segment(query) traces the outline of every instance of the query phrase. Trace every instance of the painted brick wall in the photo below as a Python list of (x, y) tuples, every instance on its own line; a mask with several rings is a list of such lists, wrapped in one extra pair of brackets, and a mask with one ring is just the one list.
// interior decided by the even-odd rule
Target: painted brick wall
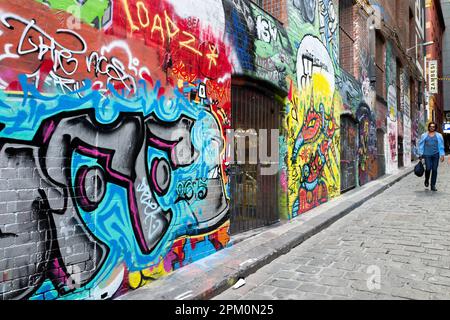
[(0, 3), (0, 192), (0, 299), (106, 299), (134, 289), (227, 246), (229, 241), (228, 196), (224, 162), (225, 130), (230, 127), (231, 107), (230, 89), (231, 63), (228, 58), (231, 50), (225, 38), (225, 13), (220, 0), (196, 1), (139, 1), (133, 0), (103, 1), (91, 0), (72, 6), (58, 0), (38, 1), (17, 0)]
[[(353, 8), (352, 23), (355, 41), (351, 51), (343, 53), (354, 65), (344, 69), (339, 62), (339, 0), (302, 0), (264, 1), (266, 11), (248, 0), (89, 1), (70, 7), (58, 0), (20, 0), (0, 4), (0, 148), (0, 299), (105, 299), (142, 286), (183, 266), (226, 247), (230, 240), (228, 212), (230, 197), (224, 160), (225, 132), (231, 125), (231, 76), (241, 76), (266, 82), (280, 94), (283, 105), (280, 144), (280, 182), (285, 218), (292, 219), (340, 195), (341, 177), (340, 115), (349, 114), (358, 122), (354, 130), (359, 136), (355, 158), (357, 162), (356, 185), (362, 185), (378, 177), (376, 128), (392, 133), (386, 123), (390, 115), (386, 106), (377, 103), (369, 75), (371, 60), (367, 14), (357, 7)], [(395, 56), (392, 43), (387, 42), (388, 53), (379, 55), (386, 63), (386, 79), (378, 79), (387, 87), (395, 77)], [(389, 21), (394, 21), (393, 1), (375, 1)], [(402, 31), (400, 38), (410, 38), (403, 33), (404, 22), (394, 26)], [(392, 146), (386, 134), (386, 158)], [(419, 126), (420, 122), (412, 119), (412, 127)], [(417, 95), (418, 89), (415, 85), (410, 94)]]

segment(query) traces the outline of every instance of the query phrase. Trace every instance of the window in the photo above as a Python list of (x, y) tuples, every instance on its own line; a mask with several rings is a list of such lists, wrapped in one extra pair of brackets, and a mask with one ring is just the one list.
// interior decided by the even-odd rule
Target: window
[(401, 91), (401, 82), (402, 66), (401, 62), (397, 57), (396, 64), (396, 78), (397, 98), (397, 110), (403, 112), (402, 97), (404, 94), (405, 93)]
[(414, 79), (413, 77), (410, 77), (410, 113), (411, 111), (410, 118), (412, 119), (415, 112), (417, 108), (416, 105), (416, 95), (415, 97), (416, 91)]
[(401, 14), (402, 5), (401, 4), (402, 0), (395, 0), (395, 14), (396, 22), (398, 23), (400, 22)]
[(415, 32), (414, 17), (413, 13), (410, 9), (409, 12), (409, 44), (408, 48), (411, 48), (415, 46)]
[(381, 97), (386, 98), (385, 91), (385, 54), (385, 41), (383, 36), (380, 31), (376, 31), (376, 55), (375, 59), (376, 67), (376, 93)]
[(340, 39), (340, 64), (342, 68), (350, 74), (355, 75), (354, 68), (354, 45), (355, 41), (354, 28), (354, 0), (340, 0), (339, 3), (339, 17)]

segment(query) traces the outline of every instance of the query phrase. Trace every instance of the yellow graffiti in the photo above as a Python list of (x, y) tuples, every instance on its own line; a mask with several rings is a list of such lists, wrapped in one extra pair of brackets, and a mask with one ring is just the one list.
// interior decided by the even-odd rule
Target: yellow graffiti
[(167, 31), (169, 40), (173, 38), (177, 34), (178, 34), (180, 30), (176, 24), (171, 20), (166, 11), (164, 11), (166, 26)]
[(296, 216), (340, 194), (340, 145), (339, 118), (342, 102), (337, 91), (333, 92), (325, 76), (318, 73), (313, 75), (310, 86), (299, 91), (295, 86), (291, 86), (291, 91), (286, 102), (289, 109), (286, 122), (288, 135), (287, 142), (288, 166), (289, 170), (288, 185), (288, 201), (289, 212)]
[(165, 41), (164, 30), (163, 30), (161, 18), (160, 19), (159, 15), (155, 15), (153, 25), (151, 30), (151, 34), (153, 37), (153, 33), (156, 29), (157, 30), (160, 32), (161, 39), (163, 43)]
[(121, 0), (122, 2), (123, 7), (124, 7), (128, 22), (129, 22), (131, 29), (132, 32), (135, 31), (139, 30), (139, 27), (136, 26), (133, 21), (131, 13), (129, 9), (128, 0)]
[(142, 280), (142, 276), (140, 271), (135, 272), (129, 273), (128, 278), (128, 283), (130, 288), (132, 289), (136, 289), (140, 287), (141, 285)]
[(196, 39), (195, 39), (194, 35), (191, 34), (187, 32), (183, 31), (182, 33), (190, 39), (185, 41), (180, 41), (179, 45), (181, 46), (179, 47), (184, 47), (190, 50), (196, 54), (200, 56), (202, 56), (202, 53), (190, 45), (195, 44)]
[[(150, 23), (150, 21), (147, 8), (146, 8), (144, 3), (142, 1), (138, 1), (140, 2), (137, 2), (137, 12), (139, 21), (142, 27), (148, 27)], [(144, 10), (145, 12), (146, 21), (145, 24), (142, 20), (141, 15), (141, 10)]]
[[(173, 270), (167, 270), (165, 266), (165, 258), (160, 257), (157, 263), (153, 266), (149, 268), (134, 272), (130, 272), (128, 275), (128, 286), (133, 290), (143, 286), (170, 274)], [(186, 240), (193, 240), (194, 242), (198, 240), (205, 239), (211, 235), (215, 235), (220, 243), (225, 247), (228, 243), (230, 239), (229, 232), (230, 224), (229, 220), (217, 229), (208, 233), (196, 236), (184, 236), (175, 240), (174, 243), (180, 240), (185, 240), (187, 244), (189, 242)], [(175, 248), (178, 250), (182, 250), (182, 248)]]
[[(151, 24), (150, 36), (153, 37), (154, 32), (159, 32), (161, 40), (164, 44), (166, 38), (169, 43), (173, 41), (174, 43), (178, 42), (179, 47), (187, 49), (199, 56), (203, 57), (203, 53), (198, 50), (200, 41), (190, 32), (180, 30), (176, 23), (169, 15), (165, 9), (164, 12), (164, 16), (162, 19), (159, 14), (154, 14), (153, 19), (153, 23), (151, 23), (152, 20), (149, 15), (149, 11), (146, 6), (145, 2), (141, 1), (137, 1), (134, 8), (130, 6), (128, 0), (121, 0), (121, 3), (125, 11), (126, 18), (131, 29), (131, 32), (142, 30), (140, 28), (148, 30)], [(217, 47), (214, 45), (209, 45), (210, 53), (206, 55), (209, 60), (209, 67), (211, 68), (212, 64), (217, 65), (217, 60), (219, 57)], [(131, 9), (135, 9), (134, 18)]]
[(209, 53), (206, 55), (209, 60), (209, 70), (211, 69), (211, 65), (213, 62), (214, 66), (217, 66), (217, 58), (219, 57), (216, 46), (215, 46), (211, 44), (209, 46), (210, 53)]

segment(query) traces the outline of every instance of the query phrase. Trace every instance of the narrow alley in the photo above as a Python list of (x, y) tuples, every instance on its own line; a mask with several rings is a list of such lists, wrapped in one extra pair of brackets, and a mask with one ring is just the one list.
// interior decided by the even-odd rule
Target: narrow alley
[(433, 192), (424, 187), (423, 179), (411, 174), (380, 195), (375, 197), (328, 228), (309, 239), (285, 255), (280, 257), (245, 279), (247, 283), (238, 289), (231, 288), (214, 298), (227, 300), (238, 299), (258, 300), (273, 299), (450, 299), (450, 166), (447, 160), (440, 165), (437, 188), (439, 192)]

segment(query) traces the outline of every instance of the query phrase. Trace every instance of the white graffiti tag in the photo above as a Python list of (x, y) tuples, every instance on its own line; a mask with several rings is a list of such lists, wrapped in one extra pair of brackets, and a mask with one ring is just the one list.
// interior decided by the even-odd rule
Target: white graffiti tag
[[(64, 36), (64, 43), (70, 43), (70, 47), (64, 45), (36, 24), (35, 19), (29, 20), (25, 19), (12, 13), (6, 13), (0, 16), (0, 23), (8, 29), (13, 30), (17, 28), (17, 24), (21, 24), (24, 28), (17, 45), (9, 43), (4, 45), (4, 54), (0, 54), (0, 63), (7, 58), (18, 59), (23, 56), (32, 55), (37, 55), (37, 62), (51, 61), (51, 68), (43, 79), (39, 69), (27, 74), (27, 78), (35, 80), (36, 85), (42, 80), (48, 85), (58, 87), (64, 94), (68, 91), (77, 91), (85, 85), (84, 80), (79, 77), (80, 72), (92, 73), (93, 87), (102, 93), (108, 91), (108, 85), (119, 85), (129, 91), (137, 90), (137, 79), (144, 79), (145, 75), (150, 76), (149, 69), (140, 65), (140, 61), (134, 57), (126, 41), (114, 41), (100, 48), (100, 52), (93, 51), (88, 55), (88, 45), (81, 35), (74, 31), (66, 29), (58, 29), (54, 32), (61, 40)], [(0, 84), (4, 89), (8, 85), (7, 81), (0, 78)], [(123, 61), (114, 55), (121, 54), (127, 61)]]
[(143, 178), (141, 184), (139, 184), (136, 190), (141, 193), (140, 200), (141, 204), (143, 204), (145, 208), (144, 213), (145, 215), (144, 224), (149, 226), (148, 231), (148, 238), (152, 239), (154, 234), (160, 234), (163, 230), (163, 224), (159, 216), (162, 211), (158, 204), (155, 200), (149, 186), (146, 181), (146, 178)]
[[(33, 19), (29, 21), (13, 14), (8, 14), (6, 15), (2, 15), (0, 19), (1, 23), (9, 29), (15, 29), (10, 23), (10, 20), (20, 22), (26, 26), (22, 34), (17, 47), (17, 55), (22, 56), (34, 53), (38, 53), (38, 60), (41, 61), (48, 55), (50, 55), (53, 65), (52, 70), (56, 72), (59, 69), (63, 71), (65, 75), (71, 76), (78, 70), (78, 61), (73, 55), (86, 53), (87, 47), (86, 43), (82, 37), (74, 31), (66, 29), (57, 29), (55, 34), (65, 34), (73, 38), (74, 47), (79, 47), (79, 49), (70, 49), (62, 45), (38, 26), (36, 25), (36, 21)], [(38, 39), (38, 43), (34, 42), (34, 37), (28, 34), (32, 31), (39, 33)], [(71, 70), (65, 69), (70, 65), (72, 65)]]

